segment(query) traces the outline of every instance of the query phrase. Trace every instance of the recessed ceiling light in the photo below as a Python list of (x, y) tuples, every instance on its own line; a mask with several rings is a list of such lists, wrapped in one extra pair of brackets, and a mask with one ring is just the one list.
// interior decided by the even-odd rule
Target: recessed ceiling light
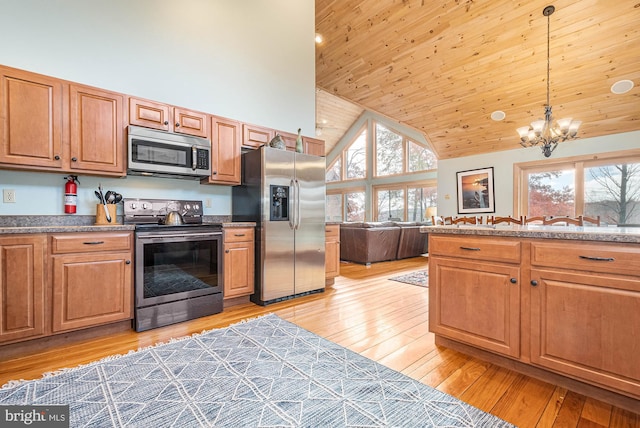
[(506, 114), (502, 111), (498, 110), (491, 113), (491, 119), (495, 121), (499, 121), (503, 120), (506, 116)]
[(323, 39), (323, 37), (320, 33), (316, 33), (315, 36), (315, 42), (318, 44), (322, 43)]
[(633, 81), (629, 80), (622, 80), (615, 82), (611, 87), (611, 92), (615, 94), (623, 94), (631, 90), (634, 86), (634, 85)]

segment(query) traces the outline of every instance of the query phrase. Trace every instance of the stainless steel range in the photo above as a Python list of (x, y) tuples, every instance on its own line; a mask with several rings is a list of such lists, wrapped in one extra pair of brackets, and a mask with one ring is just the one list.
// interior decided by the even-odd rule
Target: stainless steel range
[(142, 331), (221, 312), (223, 307), (222, 228), (220, 224), (203, 224), (203, 214), (202, 201), (198, 201), (124, 198), (124, 223), (135, 224), (135, 331)]

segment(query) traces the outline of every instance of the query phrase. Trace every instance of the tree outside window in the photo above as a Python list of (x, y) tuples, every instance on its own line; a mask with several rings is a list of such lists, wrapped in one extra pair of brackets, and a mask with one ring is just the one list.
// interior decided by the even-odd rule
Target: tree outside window
[(343, 218), (342, 201), (342, 194), (326, 194), (326, 204), (325, 211), (326, 221), (336, 221), (341, 222)]
[(432, 151), (425, 147), (409, 140), (408, 149), (408, 172), (415, 172), (437, 169), (437, 159)]
[(584, 176), (585, 182), (585, 207), (584, 212), (586, 216), (593, 217), (600, 216), (601, 221), (611, 224), (640, 224), (640, 163), (606, 165), (586, 168)]
[(367, 133), (365, 129), (348, 148), (345, 153), (345, 158), (346, 178), (351, 179), (366, 178), (366, 149)]
[(550, 171), (552, 172), (529, 173), (529, 191), (528, 216), (575, 216), (575, 174), (573, 170)]
[(404, 213), (404, 189), (386, 189), (382, 190), (377, 190), (376, 194), (377, 206), (377, 221), (387, 221), (391, 220), (398, 221), (404, 221), (405, 218)]
[(399, 174), (404, 171), (404, 152), (403, 137), (395, 133), (378, 123), (376, 126), (376, 142), (375, 146), (376, 150), (376, 176), (382, 176)]
[(428, 214), (428, 208), (435, 207), (437, 206), (437, 186), (425, 187), (416, 187), (410, 186), (407, 190), (407, 221), (422, 222), (430, 220), (430, 214)]
[(342, 165), (341, 158), (337, 158), (335, 162), (328, 168), (326, 172), (325, 181), (327, 182), (342, 181), (341, 173), (342, 169)]
[(345, 193), (346, 209), (346, 221), (350, 222), (357, 221), (365, 221), (365, 192), (354, 192), (350, 193)]

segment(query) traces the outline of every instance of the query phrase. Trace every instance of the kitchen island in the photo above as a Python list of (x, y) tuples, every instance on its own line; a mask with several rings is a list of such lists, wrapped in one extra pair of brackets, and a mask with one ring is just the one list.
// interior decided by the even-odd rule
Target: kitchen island
[(629, 409), (637, 409), (640, 404), (640, 241), (640, 228), (533, 226), (454, 226), (423, 226), (422, 231), (429, 234), (429, 324), (437, 343), (489, 361)]

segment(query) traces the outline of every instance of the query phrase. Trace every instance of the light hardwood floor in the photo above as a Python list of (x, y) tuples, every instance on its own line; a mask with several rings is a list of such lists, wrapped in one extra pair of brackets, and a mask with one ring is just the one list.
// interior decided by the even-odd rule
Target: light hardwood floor
[(226, 308), (223, 313), (188, 322), (140, 333), (130, 331), (113, 334), (106, 337), (53, 348), (46, 351), (0, 361), (0, 386), (12, 379), (34, 379), (49, 371), (86, 363), (114, 354), (119, 354), (204, 330), (223, 327), (241, 320), (272, 312), (298, 325), (471, 404), (521, 427), (640, 427), (640, 415), (607, 404), (559, 387), (513, 372), (434, 344), (434, 337), (428, 330), (428, 289), (388, 280), (391, 276), (427, 267), (427, 259), (421, 257), (393, 262), (377, 263), (367, 267), (358, 264), (342, 263), (340, 277), (325, 292), (262, 307), (249, 303)]

